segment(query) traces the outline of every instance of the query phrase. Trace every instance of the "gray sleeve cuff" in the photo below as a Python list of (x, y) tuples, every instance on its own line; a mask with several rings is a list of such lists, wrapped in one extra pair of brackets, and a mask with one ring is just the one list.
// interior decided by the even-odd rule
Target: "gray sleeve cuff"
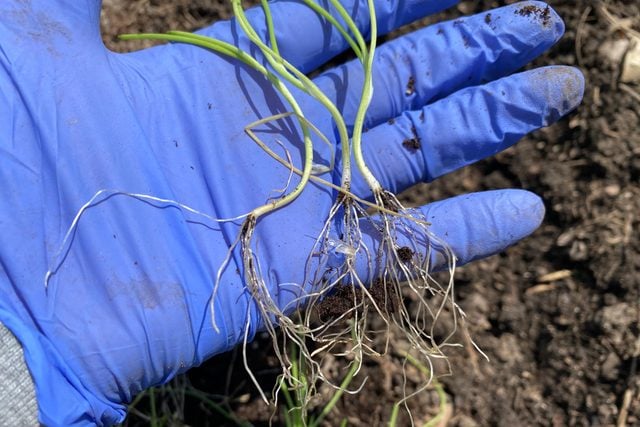
[(13, 334), (0, 323), (0, 426), (38, 426), (38, 408), (35, 393), (34, 384), (25, 362), (22, 347)]

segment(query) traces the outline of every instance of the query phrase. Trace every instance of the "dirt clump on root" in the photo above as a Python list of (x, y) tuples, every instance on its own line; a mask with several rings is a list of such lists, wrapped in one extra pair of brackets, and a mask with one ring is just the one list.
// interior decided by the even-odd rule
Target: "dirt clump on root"
[[(368, 297), (362, 289), (355, 288), (351, 285), (345, 284), (336, 286), (337, 290), (322, 300), (315, 308), (316, 311), (321, 321), (331, 321), (349, 312), (344, 319), (351, 319), (356, 312), (362, 313), (363, 308), (363, 304)], [(398, 295), (396, 291), (393, 287), (387, 287), (382, 280), (376, 280), (372, 286), (368, 289), (368, 293), (375, 304), (386, 313), (393, 313), (397, 304)]]
[(398, 213), (400, 210), (400, 205), (399, 205), (397, 200), (391, 195), (388, 192), (384, 191), (380, 196), (382, 204), (384, 208), (391, 212)]
[(396, 252), (400, 260), (401, 261), (405, 263), (409, 262), (413, 259), (414, 251), (408, 247), (404, 246), (399, 248)]

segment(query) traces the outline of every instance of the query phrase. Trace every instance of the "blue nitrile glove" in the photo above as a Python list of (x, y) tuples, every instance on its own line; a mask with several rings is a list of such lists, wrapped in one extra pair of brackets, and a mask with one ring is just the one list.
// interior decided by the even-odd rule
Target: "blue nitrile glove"
[[(242, 264), (237, 251), (226, 271), (214, 302), (219, 334), (213, 329), (208, 306), (215, 275), (238, 231), (238, 223), (217, 223), (168, 203), (147, 201), (107, 192), (85, 211), (64, 248), (63, 239), (79, 209), (100, 190), (110, 189), (174, 200), (217, 218), (236, 217), (278, 195), (290, 173), (247, 138), (243, 128), (255, 120), (289, 110), (265, 80), (231, 60), (193, 46), (173, 44), (124, 55), (105, 50), (98, 29), (100, 0), (53, 0), (45, 2), (2, 0), (0, 14), (0, 320), (19, 338), (36, 387), (41, 421), (48, 425), (112, 424), (125, 416), (125, 404), (139, 391), (164, 381), (217, 353), (228, 350), (242, 339), (247, 310), (254, 310), (242, 282)], [(442, 22), (381, 46), (375, 63), (375, 92), (364, 141), (368, 163), (386, 187), (397, 192), (417, 182), (428, 181), (508, 147), (525, 134), (553, 122), (580, 103), (584, 79), (574, 68), (550, 67), (510, 75), (553, 44), (564, 33), (561, 19), (543, 3), (526, 2), (451, 22)], [(424, 213), (434, 221), (431, 230), (450, 244), (461, 263), (495, 253), (533, 232), (545, 212), (539, 197), (521, 190), (503, 190), (462, 196), (424, 206)], [(333, 201), (329, 191), (312, 183), (295, 203), (260, 220), (255, 237), (262, 271), (274, 293), (280, 285), (301, 283), (305, 260)], [(274, 2), (272, 8), (282, 55), (308, 73), (347, 47), (339, 34), (303, 5), (290, 1)], [(316, 80), (352, 120), (361, 91), (359, 64), (351, 63), (322, 74)], [(383, 1), (377, 5), (381, 33), (456, 3), (452, 0)], [(202, 32), (250, 48), (234, 22), (220, 22)], [(329, 115), (313, 101), (302, 100), (308, 118), (333, 137)], [(270, 137), (280, 139), (299, 165), (298, 137), (285, 130)], [(358, 23), (366, 31), (366, 1), (358, 2)], [(420, 139), (420, 149), (410, 151), (401, 143), (415, 135)], [(371, 196), (358, 179), (353, 188), (361, 198)], [(249, 12), (252, 22), (264, 26), (260, 9)], [(53, 270), (46, 293), (43, 279), (49, 268)], [(414, 89), (406, 88), (411, 77)]]

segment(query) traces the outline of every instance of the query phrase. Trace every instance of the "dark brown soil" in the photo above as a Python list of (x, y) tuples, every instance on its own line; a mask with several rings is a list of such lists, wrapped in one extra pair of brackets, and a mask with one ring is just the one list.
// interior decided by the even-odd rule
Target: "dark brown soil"
[[(636, 0), (607, 0), (607, 12), (593, 0), (551, 0), (550, 4), (565, 20), (568, 32), (561, 42), (533, 65), (564, 64), (579, 66), (586, 76), (586, 94), (581, 108), (557, 124), (530, 135), (512, 149), (428, 185), (421, 185), (404, 194), (404, 202), (419, 204), (467, 192), (501, 188), (526, 188), (542, 196), (547, 209), (546, 221), (534, 235), (501, 254), (459, 269), (456, 287), (457, 300), (468, 316), (466, 322), (471, 337), (488, 356), (489, 362), (468, 347), (448, 351), (452, 374), (438, 378), (448, 396), (448, 426), (533, 426), (640, 425), (640, 376), (637, 372), (637, 360), (640, 353), (640, 239), (640, 85), (619, 83), (620, 66), (608, 60), (602, 43), (630, 37), (628, 28), (640, 32), (640, 3)], [(202, 0), (104, 0), (106, 44), (113, 47), (113, 35), (121, 32), (195, 28), (228, 15), (226, 6)], [(388, 422), (392, 406), (401, 397), (403, 356), (400, 349), (389, 358), (369, 361), (362, 369), (368, 379), (361, 394), (345, 396), (324, 424), (337, 425), (346, 418), (350, 425), (381, 426)], [(272, 413), (259, 399), (241, 365), (231, 353), (218, 356), (187, 375), (195, 387), (226, 396), (218, 399), (232, 409), (236, 417), (260, 425), (267, 424)], [(272, 389), (277, 371), (268, 340), (257, 340), (250, 349), (251, 362), (266, 390)], [(193, 426), (234, 425), (195, 399), (188, 399), (181, 421)], [(431, 389), (408, 401), (418, 425), (438, 412), (438, 398)], [(456, 8), (431, 20), (482, 12), (511, 1), (464, 1)], [(550, 10), (529, 5), (519, 11), (548, 24)], [(415, 387), (421, 374), (414, 369), (407, 378), (408, 389)], [(332, 368), (337, 382), (345, 373), (338, 363)], [(143, 417), (131, 415), (130, 424), (145, 424)], [(407, 344), (398, 339), (393, 348), (403, 349)], [(409, 419), (402, 414), (398, 425), (408, 425)], [(447, 367), (434, 366), (438, 374)], [(610, 18), (619, 18), (617, 27)], [(490, 13), (484, 19), (491, 25)]]
[(398, 256), (400, 260), (401, 261), (406, 263), (411, 261), (414, 254), (414, 253), (409, 247), (403, 246), (396, 251)]
[(415, 91), (415, 78), (412, 76), (411, 75), (407, 83), (406, 88), (405, 94), (408, 96), (412, 95)]
[(551, 20), (551, 11), (550, 7), (541, 8), (534, 5), (528, 5), (517, 9), (515, 12), (518, 15), (522, 16), (533, 17), (540, 21), (544, 26), (548, 26)]
[(401, 144), (410, 151), (412, 152), (416, 152), (421, 147), (420, 140), (417, 138), (411, 138), (404, 140)]
[(405, 139), (402, 143), (403, 146), (408, 150), (412, 152), (415, 152), (421, 148), (421, 141), (419, 137), (417, 135), (415, 127), (412, 127), (411, 132), (412, 130), (412, 137), (410, 138)]
[(380, 197), (382, 201), (383, 207), (390, 211), (397, 213), (398, 213), (401, 206), (399, 206), (398, 201), (392, 194), (386, 191), (383, 191)]
[[(341, 285), (334, 293), (326, 297), (316, 308), (320, 321), (330, 321), (344, 314), (354, 307), (354, 297), (352, 287), (349, 285)], [(361, 302), (361, 294), (359, 293), (355, 296), (356, 304)], [(349, 317), (353, 317), (352, 313)]]
[[(325, 298), (317, 305), (316, 310), (320, 321), (327, 322), (339, 317), (351, 310), (346, 319), (352, 318), (355, 313), (352, 310), (354, 306), (358, 307), (357, 312), (361, 312), (363, 302), (370, 307), (370, 304), (366, 304), (368, 297), (360, 290), (354, 289), (352, 285), (340, 285), (337, 290)], [(394, 288), (389, 287), (385, 290), (385, 283), (381, 280), (376, 280), (368, 290), (373, 302), (379, 307), (387, 313), (393, 313), (398, 303), (398, 297)], [(413, 254), (412, 250), (406, 247), (402, 247), (398, 252), (399, 257), (402, 257), (401, 253), (410, 260)], [(408, 250), (409, 254), (405, 251)]]

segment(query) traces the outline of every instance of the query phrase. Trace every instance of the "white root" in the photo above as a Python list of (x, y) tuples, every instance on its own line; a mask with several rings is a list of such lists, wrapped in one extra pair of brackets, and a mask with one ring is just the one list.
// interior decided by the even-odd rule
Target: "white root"
[[(347, 392), (357, 392), (353, 389), (343, 390), (322, 372), (323, 359), (328, 353), (334, 357), (342, 357), (357, 365), (357, 371), (365, 356), (381, 356), (389, 353), (391, 330), (402, 332), (406, 340), (420, 355), (423, 361), (432, 369), (431, 359), (446, 357), (440, 348), (459, 344), (450, 342), (458, 326), (457, 316), (464, 315), (453, 299), (455, 257), (449, 248), (429, 231), (426, 220), (416, 211), (405, 210), (393, 195), (381, 192), (379, 203), (386, 208), (383, 214), (371, 215), (348, 195), (341, 196), (333, 206), (308, 258), (304, 283), (311, 283), (306, 288), (300, 287), (300, 295), (285, 308), (277, 307), (262, 276), (256, 255), (250, 247), (255, 224), (248, 219), (250, 225), (243, 230), (242, 247), (247, 285), (262, 316), (265, 328), (271, 337), (283, 370), (283, 379), (294, 388), (299, 380), (292, 372), (289, 350), (291, 342), (297, 347), (298, 357), (304, 360), (307, 378), (306, 393), (301, 405), (307, 405), (319, 382)], [(379, 246), (374, 255), (363, 243), (361, 227), (362, 221), (369, 221), (380, 234)], [(450, 279), (444, 284), (438, 283), (430, 274), (436, 251), (446, 261)], [(339, 295), (349, 304), (346, 309), (323, 318), (323, 303)], [(440, 339), (436, 337), (435, 326), (445, 313), (452, 318), (453, 329)], [(372, 329), (372, 315), (383, 322), (383, 329)], [(356, 271), (356, 260), (362, 265), (364, 259), (367, 271)], [(416, 306), (413, 310), (406, 301), (408, 293)], [(403, 213), (395, 215), (385, 212), (396, 210)], [(291, 310), (297, 310), (293, 317), (292, 321)]]

